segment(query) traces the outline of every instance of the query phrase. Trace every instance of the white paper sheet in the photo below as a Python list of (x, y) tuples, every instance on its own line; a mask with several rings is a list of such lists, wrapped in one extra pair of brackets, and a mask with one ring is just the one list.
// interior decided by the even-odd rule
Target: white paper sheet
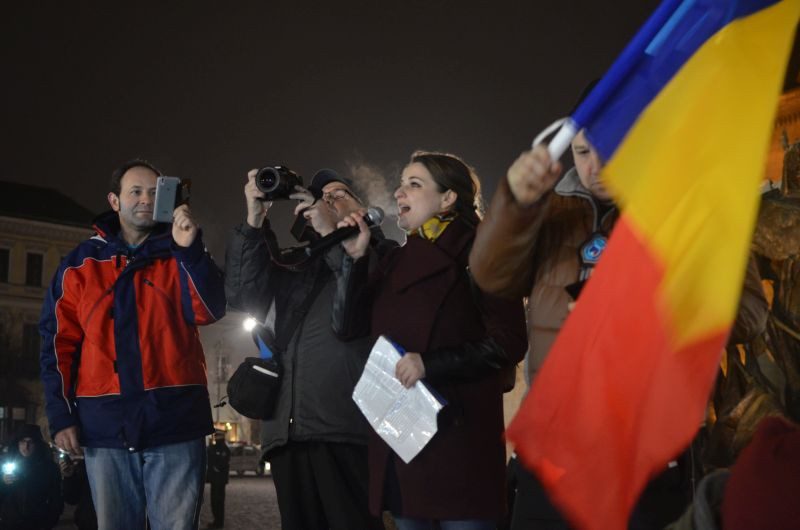
[(395, 377), (395, 367), (402, 355), (391, 341), (381, 335), (373, 347), (361, 377), (353, 392), (353, 399), (368, 421), (383, 440), (407, 463), (417, 455), (437, 432), (437, 415), (444, 405), (424, 383), (418, 381), (412, 388), (406, 389)]

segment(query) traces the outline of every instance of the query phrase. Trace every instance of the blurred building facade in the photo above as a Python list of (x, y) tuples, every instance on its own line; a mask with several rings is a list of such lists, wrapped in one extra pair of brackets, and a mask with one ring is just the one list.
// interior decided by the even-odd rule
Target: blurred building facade
[(60, 262), (78, 243), (91, 235), (90, 224), (94, 214), (56, 190), (16, 183), (0, 182), (0, 440), (6, 440), (20, 424), (37, 423), (46, 428), (42, 387), (39, 376), (40, 335), (38, 328), (39, 317), (46, 290)]
[(260, 422), (244, 417), (227, 404), (227, 382), (241, 362), (248, 356), (258, 356), (258, 350), (254, 343), (250, 332), (243, 329), (243, 324), (248, 315), (229, 309), (226, 317), (213, 325), (199, 328), (207, 364), (208, 386), (212, 407), (212, 418), (217, 429), (226, 431), (226, 441), (231, 442), (242, 442), (246, 444), (260, 445)]

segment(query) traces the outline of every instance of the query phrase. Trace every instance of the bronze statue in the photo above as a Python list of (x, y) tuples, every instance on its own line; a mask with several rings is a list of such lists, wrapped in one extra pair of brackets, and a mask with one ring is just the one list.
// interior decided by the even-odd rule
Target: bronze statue
[(753, 250), (758, 255), (761, 274), (768, 284), (767, 289), (771, 304), (766, 333), (763, 337), (763, 344), (756, 344), (759, 349), (758, 354), (769, 354), (780, 371), (770, 379), (787, 414), (796, 421), (800, 421), (800, 141), (790, 145), (784, 132), (783, 143), (785, 152), (781, 187), (764, 195), (753, 240)]

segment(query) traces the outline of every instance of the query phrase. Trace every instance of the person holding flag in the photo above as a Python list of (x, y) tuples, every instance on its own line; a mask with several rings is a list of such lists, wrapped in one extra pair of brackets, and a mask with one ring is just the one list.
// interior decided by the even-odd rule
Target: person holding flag
[[(722, 350), (736, 315), (758, 203), (758, 190), (786, 62), (800, 15), (800, 0), (665, 0), (549, 145), (550, 160), (541, 148), (521, 163), (547, 177), (521, 186), (531, 210), (556, 180), (558, 166), (551, 165), (573, 138), (585, 135), (605, 163), (599, 179), (620, 207), (620, 214), (594, 274), (556, 339), (507, 435), (525, 466), (535, 471), (553, 501), (576, 528), (617, 529), (626, 527), (631, 511), (649, 479), (689, 445), (703, 418)], [(534, 305), (557, 297), (544, 289)], [(494, 256), (495, 275), (509, 266)], [(539, 236), (536, 245), (547, 245), (547, 238)], [(514, 232), (514, 240), (528, 236)]]
[[(575, 165), (562, 177), (561, 164), (553, 161), (544, 145), (522, 153), (509, 169), (506, 178), (501, 180), (476, 237), (470, 256), (470, 268), (477, 284), (487, 292), (511, 298), (528, 297), (529, 350), (525, 365), (526, 381), (530, 384), (547, 355), (565, 319), (579, 287), (591, 274), (601, 255), (619, 213), (600, 177), (602, 163), (598, 154), (581, 130), (570, 144)], [(518, 492), (511, 519), (511, 530), (534, 528), (568, 528), (568, 524), (549, 500), (535, 475), (518, 466)]]

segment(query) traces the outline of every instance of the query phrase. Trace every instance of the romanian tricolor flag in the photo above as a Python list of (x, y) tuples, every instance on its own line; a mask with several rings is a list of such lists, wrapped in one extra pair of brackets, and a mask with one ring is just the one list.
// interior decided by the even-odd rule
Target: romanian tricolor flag
[(668, 0), (661, 5), (573, 116), (573, 130), (583, 129), (606, 163), (602, 174), (622, 213), (601, 261), (558, 338), (507, 434), (524, 464), (535, 471), (566, 516), (576, 527), (609, 530), (626, 528), (630, 512), (648, 480), (660, 472), (690, 443), (702, 421), (722, 350), (736, 314), (758, 203), (758, 192), (788, 55), (800, 14), (800, 0)]

